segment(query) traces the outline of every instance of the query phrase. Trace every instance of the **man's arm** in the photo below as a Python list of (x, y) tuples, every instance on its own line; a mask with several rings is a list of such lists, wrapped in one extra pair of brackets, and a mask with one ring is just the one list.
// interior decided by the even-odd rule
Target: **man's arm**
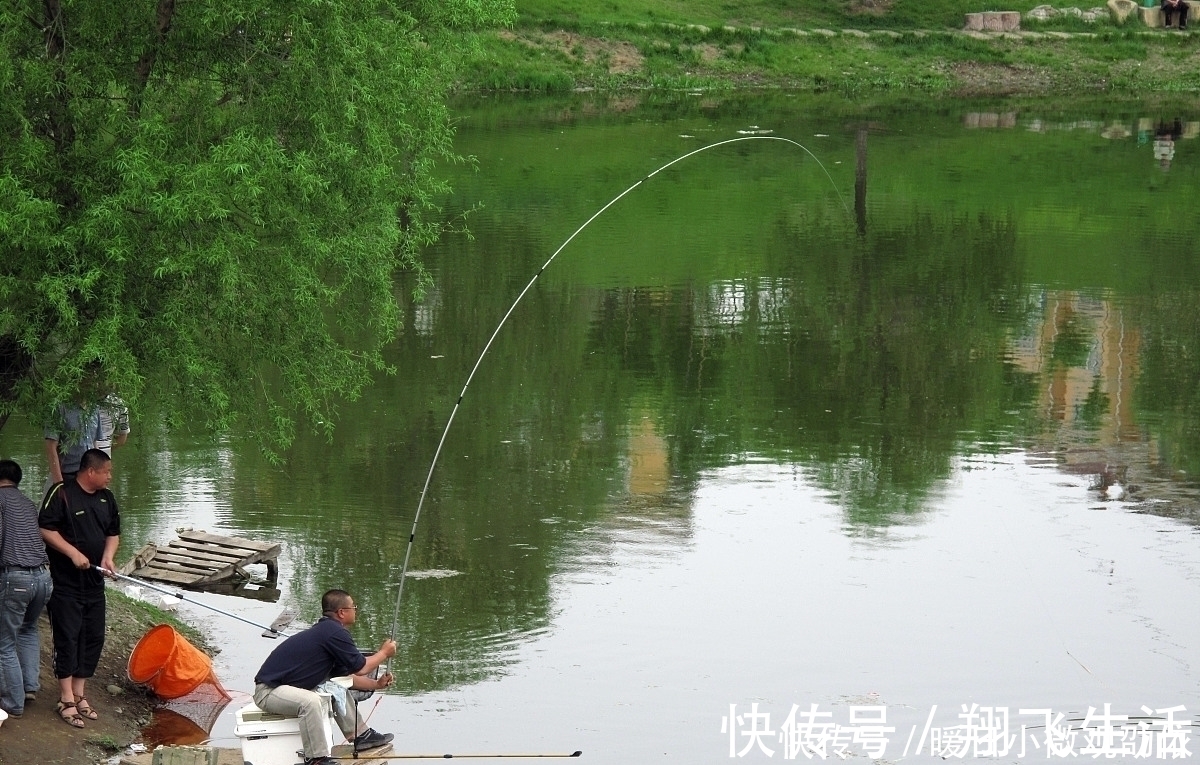
[(386, 688), (393, 680), (391, 673), (385, 673), (376, 680), (367, 676), (375, 670), (396, 653), (397, 647), (395, 641), (389, 638), (383, 642), (379, 650), (367, 658), (362, 668), (352, 676), (352, 687), (358, 690), (375, 690)]
[(377, 679), (359, 675), (355, 675), (351, 677), (351, 687), (356, 690), (362, 690), (367, 691), (380, 690), (389, 686), (393, 682), (393, 677), (391, 673), (385, 673)]
[(80, 569), (88, 569), (91, 565), (89, 559), (80, 551), (66, 540), (58, 531), (40, 528), (41, 536), (47, 545), (70, 559), (75, 566)]
[(44, 440), (44, 447), (49, 468), (51, 483), (61, 483), (63, 479), (58, 451), (59, 440), (46, 437)]

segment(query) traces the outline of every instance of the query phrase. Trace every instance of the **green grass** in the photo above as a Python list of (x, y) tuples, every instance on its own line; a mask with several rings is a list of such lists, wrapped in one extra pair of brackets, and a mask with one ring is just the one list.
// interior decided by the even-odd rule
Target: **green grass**
[(558, 0), (518, 0), (517, 9), (522, 23), (545, 20), (590, 24), (608, 22), (621, 24), (651, 22), (687, 24), (777, 27), (848, 26), (905, 29), (932, 29), (962, 26), (964, 13), (991, 10), (1015, 10), (1023, 13), (1040, 4), (1039, 0), (1018, 0), (1000, 3), (995, 0), (894, 0), (885, 14), (863, 10), (865, 3), (842, 0), (748, 0), (737, 2), (722, 0)]
[(100, 748), (106, 752), (115, 752), (119, 751), (124, 747), (112, 735), (106, 734), (99, 734), (97, 735), (91, 735), (86, 738), (86, 742)]
[[(1070, 16), (1042, 23), (1022, 21), (1023, 30), (1075, 32), (1070, 38), (979, 39), (959, 33), (965, 13), (982, 10), (1030, 10), (1038, 0), (998, 4), (991, 0), (891, 0), (884, 10), (862, 12), (865, 3), (887, 4), (890, 0), (764, 0), (679, 2), (675, 0), (523, 0), (518, 3), (519, 20), (514, 28), (481, 33), (461, 72), (460, 90), (559, 93), (572, 90), (780, 88), (859, 95), (870, 91), (994, 95), (1083, 92), (1144, 96), (1150, 93), (1191, 93), (1200, 91), (1200, 49), (1191, 37), (1149, 32), (1137, 20), (1120, 27), (1108, 19), (1090, 24)], [(859, 29), (860, 36), (842, 33), (846, 29)], [(832, 37), (820, 33), (820, 29), (835, 30)]]

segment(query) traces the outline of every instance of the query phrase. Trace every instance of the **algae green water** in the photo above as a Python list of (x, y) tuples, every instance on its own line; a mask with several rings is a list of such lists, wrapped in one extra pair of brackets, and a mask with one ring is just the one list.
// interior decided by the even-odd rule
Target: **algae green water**
[[(562, 241), (615, 194), (673, 158), (719, 139), (771, 134), (803, 142), (825, 164), (779, 142), (743, 142), (700, 155), (654, 177), (590, 226), (546, 271), (496, 342), (464, 400), (431, 486), (401, 610), (396, 692), (363, 707), (404, 752), (575, 751), (595, 763), (785, 759), (790, 710), (828, 712), (856, 756), (926, 758), (972, 704), (1009, 710), (1014, 759), (1044, 759), (1042, 719), (1018, 710), (1049, 709), (1074, 722), (1076, 754), (1085, 746), (1088, 706), (1132, 716), (1182, 705), (1188, 721), (1200, 706), (1198, 490), (1200, 256), (1194, 207), (1200, 113), (1031, 102), (862, 105), (784, 95), (738, 99), (692, 95), (461, 103), (458, 148), (476, 163), (452, 169), (456, 194), (443, 202), (448, 221), (468, 210), (473, 239), (450, 234), (427, 257), (435, 282), (423, 303), (406, 302), (406, 328), (389, 355), (397, 374), (383, 377), (364, 400), (346, 405), (333, 440), (303, 438), (275, 468), (240, 440), (168, 432), (137, 418), (130, 444), (117, 451), (114, 489), (124, 505), (124, 550), (187, 526), (284, 542), (280, 605), (200, 595), (265, 623), (287, 604), (314, 620), (321, 590), (345, 585), (361, 606), (356, 634), (365, 645), (384, 638), (416, 500), (442, 429), (477, 354), (520, 289)], [(195, 608), (225, 642), (217, 672), (228, 687), (245, 691), (273, 642)], [(12, 423), (0, 435), (0, 449), (27, 464), (27, 489), (41, 482), (40, 433), (29, 423)], [(889, 742), (882, 753), (853, 729), (882, 709)], [(233, 705), (212, 734), (233, 747)]]

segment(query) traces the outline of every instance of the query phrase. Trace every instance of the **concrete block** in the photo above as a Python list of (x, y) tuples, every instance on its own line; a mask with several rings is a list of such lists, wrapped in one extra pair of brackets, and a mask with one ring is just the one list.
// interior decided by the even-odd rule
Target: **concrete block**
[(1118, 24), (1124, 24), (1131, 14), (1138, 9), (1138, 4), (1132, 0), (1110, 0), (1104, 5), (1108, 5), (1109, 11), (1112, 15), (1112, 20)]
[(965, 14), (965, 30), (970, 31), (1015, 32), (1020, 31), (1020, 13), (1011, 11), (987, 11), (989, 12), (969, 13)]
[(218, 759), (218, 753), (215, 748), (207, 747), (177, 746), (160, 746), (154, 750), (152, 758), (152, 765), (217, 765)]
[(1147, 27), (1155, 28), (1159, 28), (1163, 27), (1163, 19), (1161, 9), (1157, 6), (1148, 8), (1146, 7), (1138, 7), (1138, 13), (1141, 20)]

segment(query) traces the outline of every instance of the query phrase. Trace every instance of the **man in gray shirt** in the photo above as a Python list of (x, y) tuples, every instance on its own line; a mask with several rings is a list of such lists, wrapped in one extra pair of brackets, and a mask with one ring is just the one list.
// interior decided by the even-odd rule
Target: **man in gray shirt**
[(96, 442), (104, 438), (99, 407), (77, 404), (61, 405), (57, 408), (54, 420), (45, 430), (45, 449), (49, 470), (48, 486), (74, 476), (78, 472), (81, 457), (88, 450), (96, 447)]
[(52, 591), (46, 548), (39, 528), (37, 507), (18, 489), (23, 469), (13, 460), (0, 460), (0, 593), (4, 599), (0, 611), (0, 707), (10, 716), (21, 717), (25, 704), (39, 689), (40, 642), (37, 621)]

